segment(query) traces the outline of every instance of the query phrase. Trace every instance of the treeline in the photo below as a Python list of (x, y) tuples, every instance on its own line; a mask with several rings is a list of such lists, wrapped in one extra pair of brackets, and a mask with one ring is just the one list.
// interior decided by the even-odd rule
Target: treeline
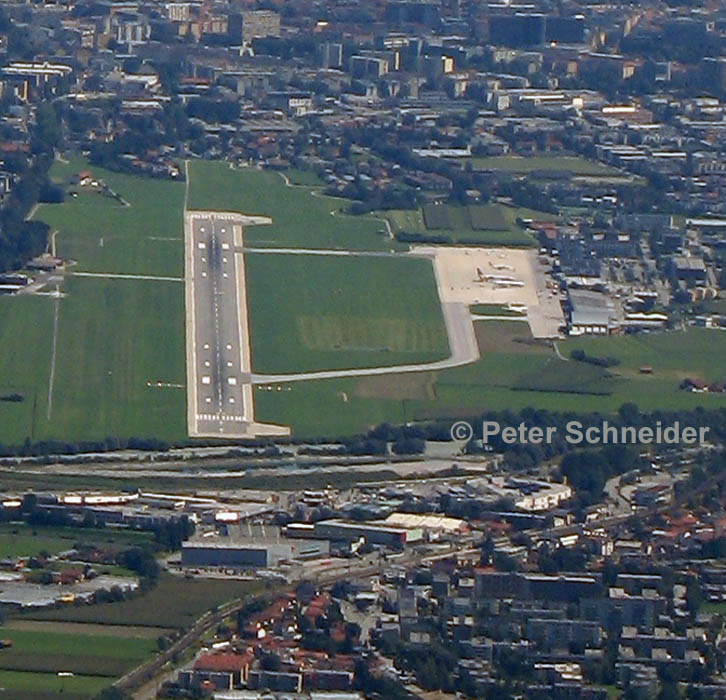
[(240, 105), (238, 101), (220, 100), (199, 97), (188, 100), (186, 111), (189, 117), (200, 119), (208, 123), (223, 123), (227, 124), (235, 122), (240, 117)]
[(199, 125), (191, 123), (184, 107), (178, 99), (173, 99), (164, 105), (163, 110), (153, 115), (124, 115), (126, 130), (109, 143), (98, 141), (91, 142), (89, 161), (94, 165), (118, 172), (139, 174), (127, 156), (131, 155), (143, 159), (148, 152), (157, 150), (162, 146), (176, 147), (180, 142), (199, 138), (204, 133)]
[(343, 189), (328, 188), (325, 193), (335, 196), (344, 197), (348, 199), (356, 200), (348, 208), (349, 213), (356, 215), (366, 214), (372, 211), (392, 209), (414, 209), (419, 206), (422, 200), (420, 193), (410, 187), (399, 185), (382, 187), (368, 186), (358, 178), (356, 181), (347, 185)]
[[(21, 521), (33, 526), (48, 527), (75, 527), (99, 529), (105, 528), (105, 522), (90, 511), (86, 513), (81, 521), (73, 517), (68, 512), (54, 508), (49, 508), (38, 502), (37, 495), (28, 492), (23, 498), (19, 515), (14, 511), (0, 510), (0, 519), (6, 522)], [(154, 533), (155, 546), (158, 550), (167, 551), (176, 551), (180, 549), (183, 542), (190, 538), (194, 533), (195, 525), (185, 514), (180, 517), (167, 520), (145, 529)]]
[(573, 360), (606, 368), (616, 366), (620, 364), (620, 360), (614, 357), (608, 356), (599, 356), (587, 355), (582, 349), (576, 349), (571, 351), (570, 355)]
[(30, 159), (15, 165), (22, 173), (0, 210), (0, 272), (21, 268), (32, 258), (44, 252), (47, 246), (49, 227), (42, 222), (25, 220), (35, 205), (42, 201), (58, 201), (62, 196), (50, 182), (48, 172), (54, 156), (54, 149), (60, 141), (60, 126), (53, 106), (49, 103), (41, 103), (36, 110), (36, 124), (31, 135), (30, 150)]
[(637, 447), (622, 445), (606, 445), (601, 448), (572, 452), (565, 455), (560, 466), (560, 472), (567, 478), (569, 483), (577, 492), (583, 505), (587, 505), (600, 501), (607, 479), (626, 473), (640, 464), (640, 457)]

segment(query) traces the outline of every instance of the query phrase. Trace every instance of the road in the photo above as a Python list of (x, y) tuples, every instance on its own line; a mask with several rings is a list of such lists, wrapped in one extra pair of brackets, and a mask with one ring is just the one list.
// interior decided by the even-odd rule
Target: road
[(244, 223), (266, 223), (262, 217), (243, 217), (234, 213), (214, 212), (188, 212), (185, 217), (185, 269), (187, 344), (188, 431), (191, 436), (240, 437), (254, 437), (261, 434), (286, 435), (290, 431), (278, 426), (265, 426), (254, 422), (252, 388), (249, 378), (251, 367), (244, 256), (234, 249), (242, 246), (242, 231)]

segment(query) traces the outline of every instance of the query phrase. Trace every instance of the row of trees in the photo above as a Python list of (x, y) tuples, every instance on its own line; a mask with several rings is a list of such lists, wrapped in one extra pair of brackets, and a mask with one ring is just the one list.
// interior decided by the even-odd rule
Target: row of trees
[(17, 172), (22, 173), (0, 210), (0, 272), (22, 267), (33, 257), (46, 250), (49, 227), (42, 222), (26, 220), (32, 209), (40, 201), (58, 201), (59, 193), (50, 182), (48, 172), (54, 156), (54, 150), (60, 141), (60, 124), (53, 105), (47, 102), (40, 104), (36, 111), (36, 123), (32, 132), (29, 157), (22, 160), (16, 156), (14, 166)]

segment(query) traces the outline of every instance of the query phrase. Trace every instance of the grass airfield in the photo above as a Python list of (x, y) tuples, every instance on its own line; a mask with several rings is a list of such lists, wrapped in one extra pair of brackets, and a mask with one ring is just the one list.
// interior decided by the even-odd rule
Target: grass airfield
[[(366, 256), (403, 249), (386, 235), (384, 221), (373, 216), (353, 217), (341, 213), (347, 202), (317, 194), (317, 179), (307, 172), (291, 172), (291, 188), (277, 172), (230, 168), (228, 164), (196, 161), (190, 164), (189, 207), (217, 208), (272, 216), (273, 225), (247, 228), (245, 246), (269, 251), (246, 254), (254, 371), (268, 374), (392, 364), (390, 376), (307, 381), (254, 388), (258, 419), (291, 425), (296, 436), (357, 432), (382, 421), (399, 422), (439, 415), (455, 415), (488, 409), (532, 407), (610, 411), (631, 400), (644, 409), (724, 406), (726, 396), (683, 393), (677, 386), (685, 375), (717, 380), (726, 354), (726, 334), (700, 329), (656, 335), (566, 340), (558, 345), (565, 359), (575, 347), (594, 355), (618, 356), (622, 363), (606, 373), (557, 358), (552, 348), (512, 339), (527, 329), (521, 322), (477, 321), (482, 359), (467, 367), (405, 376), (395, 374), (395, 365), (441, 359), (448, 351), (430, 264), (421, 259)], [(112, 437), (155, 437), (172, 442), (186, 439), (185, 400), (182, 215), (186, 184), (100, 171), (77, 159), (53, 165), (52, 177), (62, 183), (82, 169), (89, 169), (130, 205), (88, 190), (57, 205), (40, 205), (35, 215), (57, 230), (57, 252), (75, 262), (61, 287), (65, 295), (59, 302), (47, 296), (0, 298), (0, 336), (6, 350), (0, 360), (0, 388), (3, 396), (19, 390), (26, 398), (21, 402), (0, 401), (0, 444), (15, 444), (54, 438), (70, 443)], [(51, 407), (48, 411), (56, 302), (58, 307), (56, 354)], [(333, 256), (269, 252), (278, 247), (309, 251), (331, 250), (344, 254)], [(643, 364), (654, 367), (652, 376), (638, 373)]]

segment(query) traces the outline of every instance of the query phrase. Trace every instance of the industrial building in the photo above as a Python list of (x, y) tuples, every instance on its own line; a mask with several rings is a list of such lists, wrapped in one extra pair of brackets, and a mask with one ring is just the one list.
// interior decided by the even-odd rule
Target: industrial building
[(417, 514), (398, 512), (393, 512), (383, 522), (388, 526), (405, 528), (409, 530), (421, 530), (430, 539), (435, 539), (442, 536), (458, 537), (471, 531), (469, 525), (465, 520), (434, 514)]
[(574, 335), (607, 335), (614, 332), (619, 326), (618, 320), (612, 300), (604, 294), (587, 290), (571, 290), (568, 297), (569, 315), (569, 334)]
[(279, 533), (273, 537), (256, 536), (246, 539), (234, 537), (205, 537), (183, 543), (182, 548), (181, 566), (185, 568), (208, 568), (261, 569), (276, 568), (283, 562), (329, 556), (329, 542), (322, 540), (288, 539), (279, 537)]
[(421, 541), (423, 536), (421, 528), (408, 528), (370, 522), (353, 523), (335, 519), (331, 519), (315, 523), (314, 532), (316, 537), (323, 537), (330, 540), (352, 541), (362, 538), (368, 543), (400, 548), (406, 544)]

